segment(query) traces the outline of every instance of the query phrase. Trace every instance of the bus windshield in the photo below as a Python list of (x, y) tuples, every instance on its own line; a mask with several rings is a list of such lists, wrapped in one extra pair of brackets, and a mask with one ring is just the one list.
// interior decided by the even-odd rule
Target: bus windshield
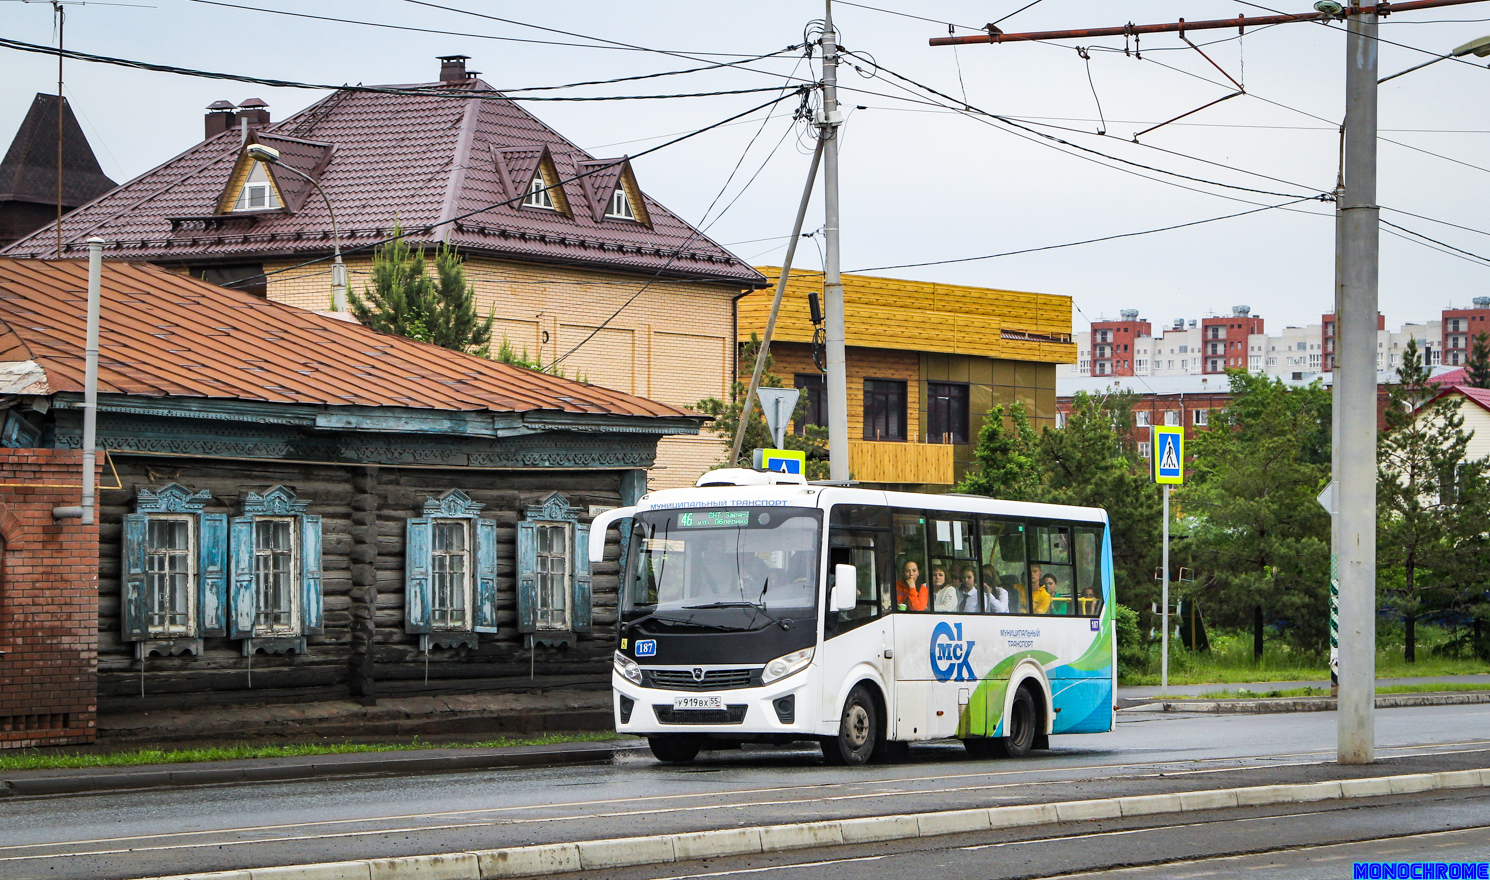
[(652, 510), (638, 513), (634, 520), (632, 560), (621, 594), (621, 617), (625, 623), (647, 618), (660, 622), (730, 631), (748, 631), (770, 626), (815, 620), (821, 513), (811, 509), (732, 507)]

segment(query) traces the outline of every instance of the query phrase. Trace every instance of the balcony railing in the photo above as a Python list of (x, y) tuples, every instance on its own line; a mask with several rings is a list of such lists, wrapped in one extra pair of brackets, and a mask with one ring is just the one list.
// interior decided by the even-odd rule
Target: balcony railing
[(953, 445), (931, 444), (906, 442), (850, 441), (850, 468), (853, 479), (862, 482), (930, 484), (949, 484), (955, 483)]

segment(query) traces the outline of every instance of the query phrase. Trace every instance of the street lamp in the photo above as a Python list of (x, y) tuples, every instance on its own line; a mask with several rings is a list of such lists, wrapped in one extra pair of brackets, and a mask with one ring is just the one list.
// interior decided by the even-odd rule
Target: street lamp
[(1486, 36), (1471, 41), (1456, 48), (1446, 55), (1436, 57), (1423, 63), (1378, 80), (1378, 85), (1387, 81), (1449, 58), (1457, 58), (1472, 54), (1480, 59), (1490, 56), (1490, 36)]
[(279, 151), (264, 144), (249, 144), (245, 151), (249, 157), (290, 172), (308, 181), (320, 195), (325, 203), (330, 217), (334, 254), (332, 275), (333, 311), (346, 311), (348, 286), (346, 270), (343, 262), (339, 244), (339, 237), (333, 208), (328, 197), (318, 182), (308, 175), (281, 162), (281, 155)]

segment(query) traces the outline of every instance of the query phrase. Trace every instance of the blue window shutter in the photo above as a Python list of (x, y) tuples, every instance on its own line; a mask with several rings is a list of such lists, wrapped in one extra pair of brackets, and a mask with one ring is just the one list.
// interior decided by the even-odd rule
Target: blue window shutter
[(253, 529), (253, 516), (233, 517), (230, 526), (230, 558), (231, 576), (229, 590), (229, 638), (252, 638), (256, 611), (256, 597), (254, 580)]
[(572, 626), (574, 632), (590, 632), (592, 628), (592, 580), (588, 549), (590, 529), (590, 524), (575, 524), (574, 529), (574, 540), (572, 558)]
[(536, 524), (530, 520), (517, 523), (517, 611), (519, 632), (527, 633), (536, 632)]
[(490, 519), (476, 519), (475, 523), (476, 529), (476, 570), (474, 624), (474, 632), (494, 633), (498, 631), (496, 600), (497, 542), (497, 522)]
[(406, 523), (405, 568), (405, 591), (406, 633), (431, 633), (430, 613), (431, 597), (430, 578), (432, 563), (431, 533), (432, 527), (430, 518), (410, 518)]
[(226, 564), (228, 553), (228, 539), (227, 516), (223, 514), (205, 514), (201, 519), (199, 558), (200, 593), (199, 600), (199, 634), (204, 637), (221, 637), (227, 634), (226, 618), (227, 614), (227, 577)]
[(146, 545), (148, 525), (148, 516), (143, 514), (130, 514), (123, 517), (123, 576), (121, 580), (121, 602), (122, 638), (126, 641), (140, 641), (148, 638), (148, 600), (146, 594)]
[(306, 634), (320, 634), (323, 630), (322, 549), (322, 517), (318, 515), (305, 515), (301, 517), (302, 535), (301, 559), (302, 563), (302, 632)]

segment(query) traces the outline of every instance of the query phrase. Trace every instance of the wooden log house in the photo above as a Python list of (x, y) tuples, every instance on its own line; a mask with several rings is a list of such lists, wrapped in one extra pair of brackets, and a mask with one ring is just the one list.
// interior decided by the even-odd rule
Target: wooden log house
[[(673, 406), (396, 337), (142, 264), (104, 264), (98, 418), (100, 456), (95, 643), (98, 711), (439, 693), (443, 690), (543, 686), (606, 687), (613, 643), (618, 570), (614, 561), (590, 569), (584, 549), (590, 518), (641, 495), (660, 437), (697, 434), (702, 417)], [(4, 379), (0, 460), (43, 451), (74, 455), (81, 443), (86, 263), (0, 259), (0, 374)], [(26, 502), (14, 489), (0, 489), (0, 518)]]

